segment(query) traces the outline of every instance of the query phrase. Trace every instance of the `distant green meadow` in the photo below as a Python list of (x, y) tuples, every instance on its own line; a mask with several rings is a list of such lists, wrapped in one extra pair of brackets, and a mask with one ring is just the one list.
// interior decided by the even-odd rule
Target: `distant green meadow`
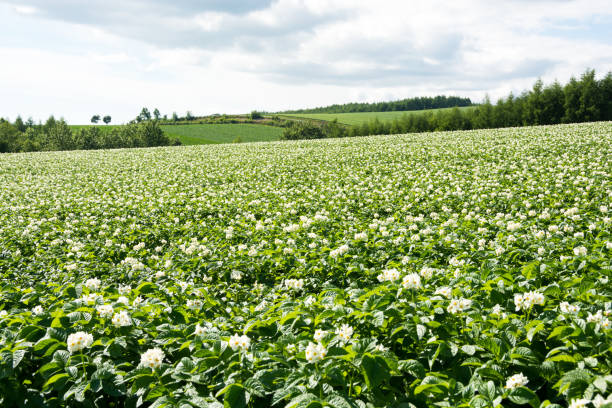
[(251, 124), (196, 124), (192, 125), (162, 125), (161, 127), (168, 136), (177, 138), (185, 145), (211, 144), (224, 143), (230, 143), (235, 141), (248, 142), (275, 141), (280, 139), (283, 129), (279, 127)]
[[(335, 113), (333, 114), (327, 113), (298, 114), (280, 115), (287, 118), (302, 118), (319, 120), (324, 121), (330, 121), (337, 119), (339, 123), (350, 125), (359, 125), (365, 122), (368, 122), (377, 118), (382, 122), (392, 121), (408, 114), (423, 114), (428, 112), (432, 112), (434, 113), (440, 110), (447, 110), (453, 108), (443, 108), (439, 109), (435, 109), (415, 111), (399, 111), (377, 112)], [(460, 107), (461, 110), (467, 109), (471, 109), (474, 107)]]
[[(187, 125), (161, 125), (162, 130), (171, 138), (179, 139), (183, 145), (215, 144), (222, 143), (231, 143), (236, 141), (245, 142), (275, 141), (280, 139), (283, 129), (279, 127), (251, 124), (191, 124)], [(104, 132), (123, 126), (121, 125), (72, 125), (71, 128), (76, 131), (95, 126)]]
[(83, 129), (87, 129), (92, 127), (96, 127), (102, 131), (103, 132), (108, 132), (114, 129), (117, 129), (122, 127), (124, 125), (69, 125), (70, 128), (75, 132)]

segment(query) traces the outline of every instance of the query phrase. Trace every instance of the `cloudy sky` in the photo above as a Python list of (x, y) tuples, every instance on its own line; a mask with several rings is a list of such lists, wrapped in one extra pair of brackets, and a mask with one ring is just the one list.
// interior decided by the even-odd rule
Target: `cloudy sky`
[(428, 95), (447, 94), (467, 96), (478, 102), (488, 93), (492, 99), (530, 87), (539, 76), (547, 83), (555, 79), (565, 82), (572, 74), (579, 76), (587, 67), (594, 68), (600, 76), (612, 69), (612, 8), (610, 0), (417, 1), (401, 0), (81, 0), (0, 0), (0, 116), (13, 119), (17, 114), (42, 120), (50, 115), (63, 116), (71, 123), (87, 123), (92, 114), (111, 114), (114, 124), (133, 119), (143, 106), (181, 114), (244, 113), (255, 109), (271, 111), (357, 101), (376, 101)]

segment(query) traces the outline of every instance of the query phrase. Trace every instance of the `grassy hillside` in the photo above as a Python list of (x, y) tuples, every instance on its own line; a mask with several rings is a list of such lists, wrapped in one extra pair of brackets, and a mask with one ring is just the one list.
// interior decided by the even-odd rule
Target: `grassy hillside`
[[(365, 112), (349, 113), (327, 114), (323, 113), (317, 114), (300, 114), (280, 115), (281, 117), (294, 118), (304, 118), (327, 121), (330, 121), (337, 118), (338, 122), (347, 125), (357, 125), (377, 118), (381, 121), (391, 121), (406, 114), (422, 114), (428, 112), (435, 112), (439, 110), (447, 110), (453, 108), (443, 108), (441, 109), (437, 109), (413, 111), (400, 111), (378, 112)], [(462, 107), (461, 109), (471, 109), (474, 107)]]
[[(169, 137), (178, 139), (185, 145), (213, 144), (224, 143), (231, 143), (238, 138), (243, 142), (275, 141), (280, 139), (283, 129), (279, 127), (251, 124), (191, 124), (187, 125), (162, 125), (161, 128)], [(71, 128), (75, 131), (91, 127), (96, 126), (102, 131), (110, 131), (113, 129), (121, 127), (123, 125), (72, 125)]]
[(100, 129), (100, 130), (104, 132), (106, 131), (110, 131), (114, 129), (122, 127), (124, 125), (69, 125), (70, 128), (74, 131), (78, 131), (82, 129), (88, 129), (86, 128), (96, 127)]
[(210, 144), (223, 143), (230, 143), (239, 138), (243, 142), (249, 142), (272, 141), (279, 140), (283, 130), (282, 128), (269, 126), (250, 124), (198, 124), (196, 125), (165, 125), (161, 126), (165, 133), (171, 137), (177, 137), (184, 145)]

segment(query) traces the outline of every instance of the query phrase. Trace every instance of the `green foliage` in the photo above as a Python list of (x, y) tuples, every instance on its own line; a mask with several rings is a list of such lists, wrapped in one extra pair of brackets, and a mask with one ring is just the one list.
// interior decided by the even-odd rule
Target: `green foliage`
[(35, 126), (27, 127), (25, 133), (20, 133), (9, 123), (0, 124), (0, 152), (17, 152), (38, 151), (110, 149), (117, 148), (163, 146), (173, 145), (181, 142), (167, 136), (157, 123), (152, 121), (116, 127), (81, 126), (69, 127), (64, 120), (56, 120), (52, 117), (42, 126)]
[(314, 139), (318, 139), (325, 138), (326, 136), (321, 127), (309, 121), (297, 121), (292, 123), (292, 125), (284, 129), (282, 136), (282, 140), (291, 140)]
[(256, 120), (263, 119), (263, 115), (259, 112), (257, 111), (253, 111), (249, 114), (249, 118), (252, 120)]
[(11, 125), (8, 121), (0, 121), (0, 153), (14, 152), (16, 149), (18, 138), (20, 134), (19, 130), (15, 126)]

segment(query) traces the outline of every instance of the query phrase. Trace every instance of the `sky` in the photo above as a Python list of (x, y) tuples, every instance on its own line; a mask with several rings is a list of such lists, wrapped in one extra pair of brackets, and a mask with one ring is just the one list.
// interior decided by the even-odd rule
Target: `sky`
[(340, 103), (394, 100), (418, 96), (457, 95), (479, 102), (488, 94), (492, 100), (528, 89), (536, 80), (565, 82), (573, 75), (578, 77), (588, 68), (595, 69), (599, 78), (612, 69), (612, 5), (610, 0), (464, 0), (446, 1), (374, 0), (55, 0), (0, 0), (0, 116), (13, 119), (18, 115), (44, 121), (49, 116), (63, 117), (71, 124), (86, 124), (94, 114), (111, 115), (115, 124), (132, 120), (144, 106), (170, 116), (174, 111), (183, 116), (188, 110), (194, 115), (247, 113), (253, 110), (270, 112)]

